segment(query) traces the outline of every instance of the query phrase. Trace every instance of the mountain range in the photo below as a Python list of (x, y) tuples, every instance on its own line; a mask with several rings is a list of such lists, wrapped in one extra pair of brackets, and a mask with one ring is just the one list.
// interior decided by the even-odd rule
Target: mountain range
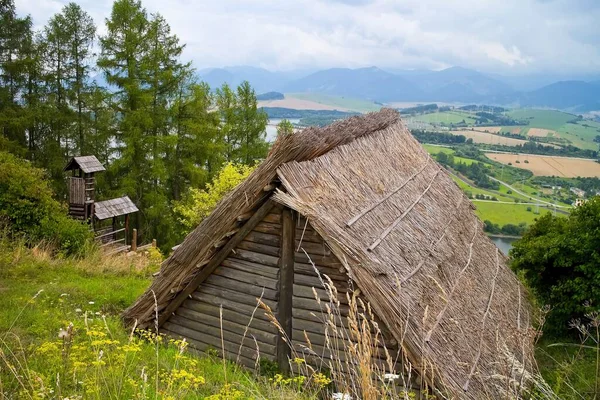
[(585, 78), (590, 80), (574, 79), (566, 79), (552, 82), (550, 76), (510, 77), (486, 74), (473, 70), (460, 67), (453, 67), (439, 71), (423, 70), (384, 70), (377, 67), (371, 67), (355, 69), (336, 68), (314, 71), (273, 72), (257, 67), (238, 66), (200, 70), (198, 76), (212, 87), (217, 87), (225, 83), (235, 86), (245, 80), (249, 81), (258, 93), (277, 91), (286, 93), (309, 92), (348, 97), (384, 103), (395, 102), (425, 102), (480, 103), (527, 107), (545, 107), (580, 112), (600, 110), (600, 76)]

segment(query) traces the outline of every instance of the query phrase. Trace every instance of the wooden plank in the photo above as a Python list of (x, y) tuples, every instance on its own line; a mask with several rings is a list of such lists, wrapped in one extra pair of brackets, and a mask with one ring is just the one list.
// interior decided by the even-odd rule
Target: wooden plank
[[(224, 299), (216, 297), (209, 293), (203, 293), (198, 291), (191, 294), (191, 299), (187, 299), (192, 300), (204, 303), (218, 307), (222, 306), (224, 310), (227, 310), (241, 312), (250, 316), (254, 310), (255, 306), (250, 305), (237, 302), (233, 301), (229, 299)], [(266, 312), (259, 307), (255, 314), (255, 318), (265, 321), (269, 321), (268, 317), (266, 316)]]
[(275, 235), (279, 235), (281, 230), (281, 225), (279, 224), (275, 224), (271, 223), (261, 222), (255, 226), (253, 230), (257, 232), (265, 233)]
[[(315, 299), (310, 299), (298, 297), (294, 296), (292, 302), (294, 308), (298, 308), (306, 310), (313, 311), (321, 312), (321, 310), (326, 311), (325, 307), (326, 301), (324, 301), (319, 305)], [(339, 308), (339, 313), (345, 317), (349, 315), (349, 309), (347, 305), (341, 304)]]
[(243, 240), (257, 243), (264, 244), (276, 247), (279, 247), (281, 238), (277, 233), (277, 235), (265, 233), (255, 231), (251, 231)]
[[(333, 281), (335, 281), (336, 285), (340, 283), (344, 284), (343, 287), (348, 287), (349, 278), (347, 275), (337, 272), (339, 270), (331, 267), (316, 266), (324, 281), (325, 279), (322, 275), (326, 275)], [(295, 271), (296, 275), (302, 275), (307, 278), (312, 278), (314, 283), (315, 282), (320, 287), (324, 286), (320, 284), (319, 279), (312, 265), (309, 264), (295, 263)]]
[[(208, 335), (196, 331), (170, 322), (166, 322), (163, 329), (171, 333), (171, 332), (193, 343), (192, 341), (198, 341), (220, 352), (222, 351), (222, 347), (221, 338)], [(257, 351), (253, 342), (253, 347), (242, 346), (240, 350), (239, 343), (234, 343), (224, 340), (223, 345), (227, 358), (235, 361), (238, 353), (252, 360), (257, 358)], [(262, 349), (259, 344), (259, 348), (262, 354)], [(269, 358), (274, 358), (271, 354)], [(264, 353), (263, 356), (268, 354)]]
[[(192, 354), (199, 356), (205, 356), (210, 351), (217, 351), (220, 358), (222, 353), (222, 352), (214, 346), (201, 342), (197, 340), (186, 338), (181, 335), (163, 328), (159, 332), (166, 334), (166, 335), (175, 339), (185, 339), (190, 345), (188, 351)], [(231, 353), (227, 353), (226, 358), (232, 361), (238, 361), (243, 366), (250, 369), (255, 369), (256, 360), (240, 355), (239, 358), (237, 355), (233, 356)]]
[[(249, 324), (253, 309), (249, 310), (237, 309), (236, 311), (228, 309), (224, 305), (222, 308), (217, 305), (206, 303), (191, 299), (187, 299), (181, 306), (181, 307), (214, 317), (219, 318), (222, 312), (223, 319), (236, 322), (245, 326)], [(269, 321), (263, 320), (258, 317), (262, 314), (262, 309), (257, 309), (251, 322), (251, 327), (276, 334), (277, 328)]]
[(248, 284), (253, 285), (260, 288), (264, 287), (269, 289), (276, 290), (277, 288), (277, 280), (268, 278), (252, 273), (245, 272), (237, 270), (224, 266), (220, 266), (214, 271), (213, 275), (217, 275), (225, 277), (244, 283)]
[[(292, 333), (292, 319), (294, 272), (295, 236), (296, 213), (289, 208), (285, 208), (282, 212), (281, 255), (279, 262), (280, 273), (279, 288), (279, 299), (278, 320), (287, 337), (291, 339)], [(277, 341), (277, 359), (278, 365), (283, 374), (288, 373), (290, 368), (289, 363), (291, 356), (291, 349), (288, 343), (286, 343), (280, 334)]]
[(177, 309), (176, 314), (189, 320), (196, 321), (203, 324), (219, 329), (222, 324), (223, 331), (234, 333), (243, 337), (245, 333), (246, 341), (248, 340), (253, 341), (252, 337), (255, 337), (257, 341), (267, 344), (274, 345), (277, 337), (277, 333), (265, 331), (252, 327), (247, 327), (234, 321), (218, 316), (212, 316), (200, 313), (186, 308), (183, 305)]
[[(222, 270), (220, 267), (212, 275), (207, 278), (205, 284), (212, 286), (252, 295), (258, 298), (262, 296), (264, 299), (275, 300), (277, 299), (277, 291), (263, 286), (237, 280), (233, 279), (226, 275), (221, 275), (225, 272), (230, 275), (240, 274), (241, 272), (236, 271), (229, 269)], [(229, 274), (232, 270), (234, 274)]]
[[(295, 329), (294, 328), (292, 336), (293, 341), (304, 344), (306, 346), (308, 346), (305, 335), (308, 336), (311, 345), (316, 345), (344, 351), (347, 351), (348, 347), (354, 342), (348, 340), (345, 333), (340, 334), (343, 337), (333, 336), (331, 332), (329, 334), (329, 343), (327, 346), (324, 333), (316, 333)], [(382, 340), (379, 341), (379, 346), (372, 346), (371, 350), (373, 353), (374, 357), (384, 360), (386, 359), (385, 349)], [(390, 355), (395, 354), (395, 350), (387, 349)]]
[(321, 256), (328, 256), (332, 255), (331, 249), (326, 245), (324, 241), (320, 243), (308, 242), (299, 243), (299, 240), (296, 240), (296, 247), (299, 253), (304, 254), (303, 250), (310, 254)]
[(315, 254), (306, 254), (302, 252), (295, 252), (295, 261), (299, 263), (309, 264), (313, 263), (319, 266), (324, 266), (337, 268), (342, 267), (342, 263), (333, 255), (327, 256)]
[[(212, 286), (213, 285), (203, 285), (198, 288), (197, 292), (208, 294), (216, 297), (220, 300), (223, 301), (227, 299), (233, 301), (237, 303), (245, 304), (252, 307), (256, 306), (259, 296), (249, 295), (247, 294)], [(263, 299), (263, 302), (270, 307), (273, 311), (277, 311), (277, 303), (271, 300)]]
[[(223, 339), (238, 346), (242, 341), (243, 335), (234, 333), (226, 330), (221, 331), (220, 328), (207, 325), (201, 322), (195, 321), (175, 314), (169, 319), (169, 323), (183, 327), (198, 333), (199, 334), (213, 337), (219, 340), (220, 344), (221, 335), (223, 335)], [(266, 343), (258, 342), (260, 351), (271, 355), (275, 355), (275, 345)], [(244, 345), (250, 347), (255, 347), (254, 341), (251, 336), (244, 337)]]
[(241, 249), (272, 256), (277, 257), (279, 256), (279, 250), (280, 252), (279, 246), (274, 246), (256, 243), (249, 241), (244, 240), (240, 242), (236, 248), (236, 250)]
[(278, 267), (279, 257), (272, 256), (258, 253), (238, 248), (235, 248), (234, 258), (274, 267)]
[(274, 205), (269, 198), (240, 229), (228, 242), (225, 246), (218, 251), (209, 262), (186, 286), (167, 306), (159, 317), (158, 324), (159, 328), (181, 304), (228, 256), (231, 252), (258, 223), (270, 212)]
[[(330, 300), (329, 293), (324, 289), (313, 287), (301, 285), (294, 284), (293, 290), (294, 296), (315, 300), (315, 290), (321, 301), (329, 302)], [(338, 293), (337, 300), (342, 304), (349, 304), (348, 300), (344, 294)]]
[(237, 259), (231, 256), (222, 262), (221, 266), (223, 266), (237, 270), (246, 272), (254, 274), (273, 279), (278, 279), (278, 268), (266, 266), (259, 264)]
[(263, 222), (265, 222), (279, 224), (281, 223), (281, 215), (280, 213), (276, 213), (270, 212), (272, 213), (267, 214), (263, 220)]

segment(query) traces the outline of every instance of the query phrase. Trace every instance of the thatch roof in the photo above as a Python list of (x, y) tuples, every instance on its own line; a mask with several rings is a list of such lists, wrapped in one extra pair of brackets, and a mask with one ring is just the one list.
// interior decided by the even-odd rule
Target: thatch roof
[(150, 326), (154, 313), (155, 295), (159, 313), (206, 264), (215, 251), (215, 244), (236, 227), (236, 216), (254, 209), (270, 194), (262, 189), (278, 175), (282, 185), (273, 198), (305, 215), (346, 267), (348, 273), (403, 348), (413, 365), (428, 382), (452, 398), (500, 398), (524, 380), (523, 375), (534, 370), (530, 334), (530, 307), (521, 284), (506, 265), (506, 259), (484, 233), (482, 223), (473, 212), (473, 206), (460, 189), (410, 134), (394, 110), (383, 111), (351, 118), (323, 128), (309, 128), (299, 133), (279, 138), (267, 159), (237, 188), (219, 203), (214, 212), (201, 223), (163, 265), (160, 273), (146, 293), (125, 312), (125, 319)]
[(64, 169), (66, 171), (75, 169), (79, 168), (85, 173), (90, 173), (102, 171), (105, 171), (105, 168), (95, 156), (91, 155), (92, 156), (85, 156), (73, 157), (68, 163)]
[(101, 220), (137, 212), (139, 211), (138, 209), (128, 196), (122, 196), (124, 197), (97, 202), (95, 203), (94, 210), (94, 215), (97, 219)]

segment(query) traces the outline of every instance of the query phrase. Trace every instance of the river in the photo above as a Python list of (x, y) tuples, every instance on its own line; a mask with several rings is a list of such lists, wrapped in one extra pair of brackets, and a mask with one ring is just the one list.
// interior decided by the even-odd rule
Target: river
[[(266, 138), (267, 142), (274, 142), (277, 136), (277, 128), (276, 126), (283, 120), (279, 118), (272, 118), (271, 120), (270, 118), (266, 129), (267, 136)], [(296, 119), (292, 118), (288, 120), (293, 124), (298, 124), (300, 119)]]
[(519, 239), (517, 238), (512, 237), (494, 236), (489, 236), (490, 238), (499, 249), (507, 256), (509, 251), (512, 247), (512, 243)]

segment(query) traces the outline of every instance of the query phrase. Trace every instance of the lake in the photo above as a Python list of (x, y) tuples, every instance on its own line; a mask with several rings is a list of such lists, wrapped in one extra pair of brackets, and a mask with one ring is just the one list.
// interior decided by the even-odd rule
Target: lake
[[(266, 128), (267, 137), (266, 138), (267, 142), (274, 142), (277, 136), (277, 127), (276, 127), (282, 120), (283, 119), (275, 118), (271, 118), (273, 119), (269, 119), (268, 124)], [(300, 119), (296, 119), (292, 118), (288, 120), (293, 124), (298, 124)]]
[(493, 236), (489, 236), (490, 238), (499, 249), (507, 256), (509, 251), (512, 247), (512, 243), (519, 239), (518, 238), (506, 237)]

